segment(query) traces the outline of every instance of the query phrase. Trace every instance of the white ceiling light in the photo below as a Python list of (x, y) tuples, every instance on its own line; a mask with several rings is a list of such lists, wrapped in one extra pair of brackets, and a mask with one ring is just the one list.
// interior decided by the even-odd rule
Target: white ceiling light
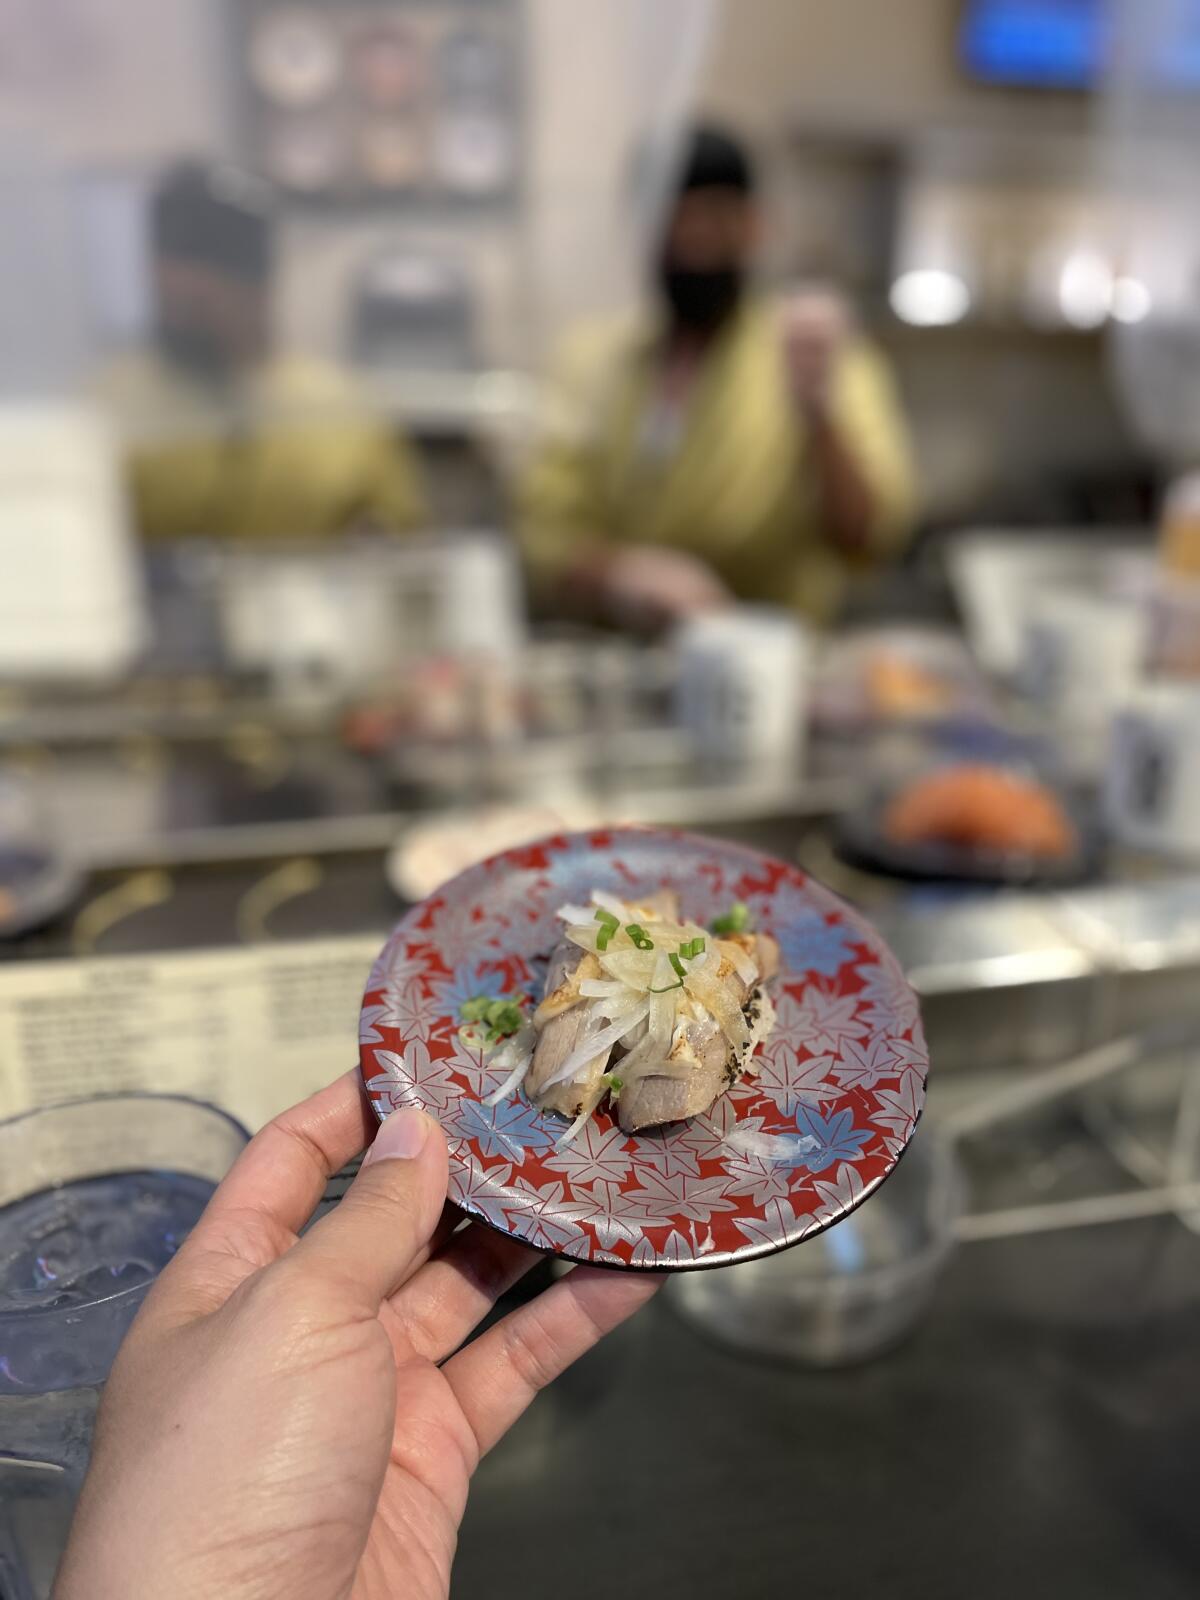
[(970, 305), (970, 293), (964, 281), (954, 273), (942, 269), (924, 268), (906, 271), (896, 278), (890, 290), (889, 301), (893, 311), (901, 320), (916, 326), (936, 326), (957, 323), (966, 315)]
[(1129, 276), (1120, 276), (1113, 283), (1111, 299), (1111, 314), (1114, 319), (1126, 325), (1141, 322), (1149, 313), (1152, 307), (1152, 298), (1149, 290), (1142, 280)]
[(1077, 328), (1084, 329), (1097, 327), (1107, 319), (1113, 303), (1113, 273), (1108, 263), (1101, 255), (1089, 250), (1081, 249), (1073, 252), (1064, 262), (1059, 279), (1059, 305), (1064, 321)]

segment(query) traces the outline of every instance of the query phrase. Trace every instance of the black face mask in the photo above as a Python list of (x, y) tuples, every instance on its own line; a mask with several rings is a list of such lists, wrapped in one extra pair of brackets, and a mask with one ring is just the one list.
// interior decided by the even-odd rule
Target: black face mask
[(732, 313), (741, 297), (744, 285), (744, 272), (738, 267), (699, 270), (679, 268), (663, 262), (659, 275), (660, 286), (675, 321), (678, 325), (698, 331), (713, 331)]

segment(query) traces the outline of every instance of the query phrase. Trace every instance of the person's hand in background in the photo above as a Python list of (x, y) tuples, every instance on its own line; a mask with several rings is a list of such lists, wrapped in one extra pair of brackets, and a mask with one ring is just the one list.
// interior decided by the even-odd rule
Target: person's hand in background
[(370, 1141), (374, 1120), (353, 1072), (269, 1125), (248, 1147), (151, 1293), (120, 1352), (102, 1404), (92, 1462), (55, 1592), (57, 1600), (198, 1600), (285, 1597), (289, 1600), (430, 1600), (447, 1594), (457, 1534), (473, 1469), (543, 1387), (653, 1294), (657, 1281), (581, 1267), (460, 1349), (499, 1296), (538, 1259), (535, 1252), (479, 1226), (454, 1231), (459, 1216), (445, 1207), (448, 1161), (440, 1128), (417, 1110), (396, 1111), (384, 1123), (342, 1204), (298, 1240), (330, 1177)]
[(806, 441), (805, 462), (814, 475), (825, 524), (832, 541), (848, 554), (860, 553), (868, 547), (877, 512), (876, 500), (853, 438), (843, 433), (843, 421), (836, 416), (833, 393), (838, 367), (852, 332), (851, 314), (844, 299), (834, 289), (816, 288), (795, 291), (783, 304), (782, 333), (788, 382)]
[(794, 402), (804, 415), (824, 412), (828, 405), (830, 388), (839, 355), (849, 335), (850, 317), (845, 301), (832, 289), (814, 288), (795, 291), (785, 299), (782, 309), (782, 332), (788, 379)]
[(704, 560), (685, 551), (657, 545), (592, 546), (581, 551), (564, 579), (565, 598), (575, 614), (587, 613), (634, 632), (656, 632), (698, 614), (724, 608), (732, 603), (732, 596), (722, 580)]

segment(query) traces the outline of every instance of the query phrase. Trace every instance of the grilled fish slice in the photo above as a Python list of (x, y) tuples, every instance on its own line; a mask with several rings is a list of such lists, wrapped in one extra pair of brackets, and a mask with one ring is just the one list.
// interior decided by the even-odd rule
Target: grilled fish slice
[(626, 1134), (684, 1119), (705, 1111), (728, 1085), (727, 1066), (731, 1050), (715, 1020), (682, 1024), (676, 1031), (667, 1062), (650, 1064), (643, 1073), (622, 1064), (618, 1069), (624, 1085), (616, 1101), (619, 1124)]
[[(744, 1069), (745, 1063), (730, 1046), (716, 1019), (706, 1015), (703, 1020), (685, 1022), (677, 1026), (666, 1063), (648, 1061), (643, 1068), (631, 1059), (617, 1068), (624, 1085), (615, 1103), (621, 1130), (629, 1133), (698, 1115), (707, 1110)], [(746, 1010), (754, 995), (761, 994), (761, 985), (778, 971), (779, 952), (775, 940), (767, 935), (739, 934), (717, 940), (716, 948), (720, 958), (718, 978), (735, 992)], [(736, 970), (728, 947), (732, 945), (754, 963), (759, 980), (753, 991)]]
[(580, 1076), (582, 1080), (555, 1084), (543, 1095), (542, 1088), (580, 1043), (588, 1009), (580, 1003), (579, 985), (586, 977), (599, 977), (601, 968), (594, 957), (563, 939), (552, 954), (546, 981), (546, 994), (533, 1019), (539, 1035), (525, 1084), (527, 1094), (544, 1109), (575, 1118), (593, 1093), (597, 1104), (605, 1089), (601, 1080), (611, 1051), (599, 1055)]
[[(549, 966), (543, 999), (533, 1017), (539, 1036), (526, 1082), (527, 1094), (544, 1108), (573, 1118), (599, 1103), (607, 1089), (602, 1080), (612, 1050), (597, 1055), (573, 1081), (554, 1085), (543, 1095), (542, 1088), (579, 1044), (586, 1019), (586, 1008), (581, 1005), (580, 984), (585, 980), (603, 976), (597, 958), (563, 939), (554, 950)], [(662, 890), (637, 902), (636, 913), (648, 917), (676, 918), (678, 914), (678, 896), (671, 890)]]

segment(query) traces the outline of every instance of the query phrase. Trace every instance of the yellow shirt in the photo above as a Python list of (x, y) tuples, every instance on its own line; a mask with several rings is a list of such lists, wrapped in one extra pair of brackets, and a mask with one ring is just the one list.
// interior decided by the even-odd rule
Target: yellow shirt
[(653, 349), (645, 330), (584, 330), (567, 349), (551, 429), (524, 483), (521, 499), (522, 542), (536, 584), (551, 579), (583, 544), (599, 542), (672, 545), (704, 558), (739, 597), (793, 606), (816, 618), (827, 618), (836, 607), (851, 569), (900, 548), (908, 536), (915, 509), (915, 485), (907, 434), (888, 368), (880, 354), (864, 339), (852, 340), (837, 359), (830, 395), (831, 421), (865, 477), (876, 509), (866, 552), (852, 559), (841, 553), (823, 528), (804, 427), (789, 394), (778, 316), (771, 304), (756, 300), (747, 303), (708, 352), (674, 439), (655, 439), (652, 411)]
[(353, 524), (405, 530), (423, 521), (424, 504), (417, 467), (407, 446), (337, 369), (295, 357), (276, 359), (220, 396), (177, 373), (155, 356), (129, 359), (105, 374), (98, 397), (101, 408), (111, 415), (125, 444), (128, 481), (138, 530), (147, 538), (207, 537), (254, 540), (304, 540), (334, 534)]

